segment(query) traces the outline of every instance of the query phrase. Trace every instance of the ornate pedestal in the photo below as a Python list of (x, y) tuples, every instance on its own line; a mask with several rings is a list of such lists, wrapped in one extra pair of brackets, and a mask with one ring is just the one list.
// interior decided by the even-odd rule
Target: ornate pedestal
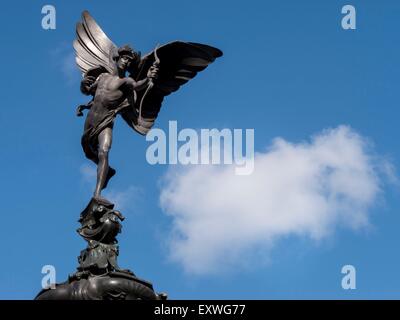
[(125, 219), (119, 211), (113, 209), (115, 205), (104, 199), (92, 198), (89, 204), (81, 214), (79, 221), (82, 226), (77, 231), (88, 243), (87, 249), (82, 250), (78, 258), (79, 266), (76, 273), (70, 275), (68, 281), (56, 285), (55, 289), (45, 289), (40, 292), (35, 299), (40, 300), (135, 300), (139, 299), (148, 300), (163, 300), (167, 298), (166, 294), (158, 294), (154, 292), (152, 284), (136, 277), (134, 273), (129, 270), (122, 269), (117, 265), (118, 247), (117, 234), (121, 232), (121, 226), (120, 222)]

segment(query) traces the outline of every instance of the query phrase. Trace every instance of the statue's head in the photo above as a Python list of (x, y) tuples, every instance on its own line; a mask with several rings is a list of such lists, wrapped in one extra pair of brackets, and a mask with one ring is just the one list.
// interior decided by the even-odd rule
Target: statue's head
[(131, 71), (135, 69), (138, 65), (140, 61), (140, 53), (135, 51), (128, 45), (124, 45), (118, 49), (118, 53), (114, 58), (115, 61), (118, 69), (124, 72), (127, 71)]

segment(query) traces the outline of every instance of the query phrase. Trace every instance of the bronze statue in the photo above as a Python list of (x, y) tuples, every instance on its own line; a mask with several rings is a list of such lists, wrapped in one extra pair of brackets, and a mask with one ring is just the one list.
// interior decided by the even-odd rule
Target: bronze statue
[(119, 250), (117, 236), (121, 230), (121, 222), (124, 218), (120, 211), (114, 210), (114, 204), (101, 197), (101, 190), (105, 188), (109, 180), (116, 172), (108, 163), (108, 154), (111, 147), (114, 120), (118, 114), (137, 132), (144, 135), (151, 129), (160, 110), (164, 97), (177, 90), (216, 59), (222, 55), (222, 51), (207, 45), (177, 41), (158, 47), (150, 53), (144, 56), (127, 45), (118, 48), (104, 33), (86, 10), (76, 28), (77, 37), (73, 44), (76, 52), (76, 61), (83, 74), (81, 85), (82, 92), (93, 97), (90, 102), (77, 108), (77, 115), (82, 117), (84, 109), (89, 109), (81, 142), (86, 156), (97, 164), (97, 182), (93, 197), (87, 206), (81, 213), (79, 221), (82, 226), (76, 231), (87, 241), (87, 245), (78, 258), (79, 265), (76, 272), (63, 283), (57, 284), (55, 289), (43, 289), (35, 298), (41, 300), (82, 300), (93, 299), (97, 300), (166, 299), (168, 295), (155, 292), (151, 283), (137, 277), (132, 271), (119, 268), (117, 261)]
[(82, 110), (89, 109), (85, 124), (81, 143), (86, 157), (97, 164), (97, 180), (94, 197), (101, 198), (101, 190), (107, 187), (109, 179), (117, 172), (108, 165), (108, 155), (112, 142), (112, 130), (115, 117), (120, 114), (127, 124), (139, 133), (145, 135), (152, 127), (161, 107), (164, 97), (177, 90), (216, 59), (223, 54), (220, 50), (207, 45), (188, 42), (175, 41), (158, 47), (153, 51), (143, 57), (128, 45), (118, 48), (105, 34), (86, 10), (82, 16), (82, 22), (78, 23), (76, 29), (77, 37), (73, 44), (76, 52), (76, 62), (83, 74), (81, 85), (81, 92), (94, 97), (88, 104), (77, 106), (77, 116), (83, 116)]

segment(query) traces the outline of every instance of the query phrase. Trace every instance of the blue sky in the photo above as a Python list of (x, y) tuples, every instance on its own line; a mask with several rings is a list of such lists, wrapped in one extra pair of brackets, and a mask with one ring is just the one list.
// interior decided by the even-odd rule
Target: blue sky
[[(274, 139), (280, 136), (288, 145), (288, 151), (307, 153), (319, 146), (312, 137), (319, 137), (335, 145), (338, 131), (331, 132), (333, 143), (326, 130), (344, 126), (351, 137), (344, 142), (359, 149), (366, 180), (358, 180), (357, 190), (369, 184), (380, 189), (367, 198), (363, 193), (342, 213), (340, 199), (334, 203), (340, 209), (332, 209), (338, 220), (325, 226), (329, 229), (318, 239), (312, 236), (316, 229), (308, 225), (305, 230), (274, 231), (274, 241), (260, 236), (253, 243), (239, 231), (236, 239), (246, 247), (230, 253), (247, 260), (231, 259), (228, 267), (221, 265), (225, 251), (203, 250), (202, 256), (191, 250), (188, 257), (207, 257), (210, 252), (219, 256), (211, 271), (193, 272), (192, 264), (181, 256), (171, 259), (171, 233), (179, 217), (175, 210), (188, 221), (190, 213), (178, 206), (175, 198), (160, 203), (160, 195), (172, 188), (162, 183), (166, 173), (177, 169), (147, 164), (145, 154), (149, 143), (118, 119), (115, 126), (111, 162), (118, 172), (110, 184), (109, 195), (118, 198), (126, 218), (120, 238), (120, 265), (153, 282), (157, 291), (166, 291), (172, 299), (218, 298), (257, 299), (292, 298), (400, 298), (400, 259), (398, 253), (400, 215), (399, 189), (394, 173), (382, 174), (388, 163), (395, 171), (400, 165), (399, 125), (400, 47), (397, 38), (400, 27), (400, 4), (396, 1), (312, 1), (206, 1), (199, 3), (180, 1), (50, 1), (57, 9), (57, 29), (45, 31), (41, 27), (41, 1), (3, 4), (0, 22), (2, 41), (2, 105), (0, 109), (1, 145), (0, 171), (3, 227), (0, 237), (3, 244), (0, 278), (0, 299), (32, 299), (40, 289), (43, 265), (50, 264), (56, 266), (58, 283), (77, 267), (76, 257), (86, 244), (75, 232), (79, 215), (91, 196), (94, 181), (89, 177), (93, 169), (83, 155), (80, 144), (83, 119), (75, 117), (75, 107), (88, 99), (79, 92), (80, 73), (73, 65), (73, 42), (76, 23), (86, 8), (116, 44), (129, 43), (143, 52), (151, 51), (157, 44), (178, 39), (210, 44), (224, 50), (224, 56), (184, 87), (166, 99), (155, 126), (167, 130), (169, 120), (177, 120), (179, 128), (255, 128), (255, 151), (270, 157)], [(357, 290), (346, 291), (341, 288), (341, 267), (347, 264), (355, 265), (357, 272)], [(341, 29), (341, 8), (350, 2), (357, 9), (357, 30)], [(354, 202), (367, 224), (350, 224)], [(268, 196), (259, 191), (265, 187), (248, 183), (246, 191), (262, 199)], [(221, 206), (236, 194), (219, 189)], [(268, 231), (273, 213), (269, 212), (264, 221)], [(179, 242), (177, 247), (192, 250), (190, 244)], [(359, 178), (350, 171), (348, 181), (352, 183)], [(320, 212), (313, 207), (315, 214), (306, 217), (320, 219)], [(278, 167), (280, 173), (289, 171), (283, 165)], [(191, 189), (176, 192), (178, 198)], [(265, 190), (276, 191), (272, 182)], [(212, 176), (204, 180), (212, 186)]]

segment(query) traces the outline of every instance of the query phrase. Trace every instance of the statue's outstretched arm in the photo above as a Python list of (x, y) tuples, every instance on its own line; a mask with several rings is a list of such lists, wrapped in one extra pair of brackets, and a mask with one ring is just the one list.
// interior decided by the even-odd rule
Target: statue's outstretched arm
[(129, 77), (127, 77), (126, 79), (128, 86), (129, 84), (132, 88), (132, 89), (136, 91), (141, 90), (145, 88), (149, 81), (149, 79), (147, 78), (137, 81)]
[(80, 105), (76, 108), (76, 115), (79, 117), (83, 116), (83, 110), (88, 109), (90, 109), (91, 108), (93, 104), (93, 100), (90, 101), (90, 102), (86, 104)]
[(126, 78), (129, 84), (133, 86), (133, 90), (138, 91), (142, 90), (143, 89), (149, 84), (150, 79), (155, 80), (153, 79), (157, 79), (159, 69), (156, 67), (152, 66), (149, 70), (146, 77), (144, 79), (137, 81), (136, 81), (130, 77)]

